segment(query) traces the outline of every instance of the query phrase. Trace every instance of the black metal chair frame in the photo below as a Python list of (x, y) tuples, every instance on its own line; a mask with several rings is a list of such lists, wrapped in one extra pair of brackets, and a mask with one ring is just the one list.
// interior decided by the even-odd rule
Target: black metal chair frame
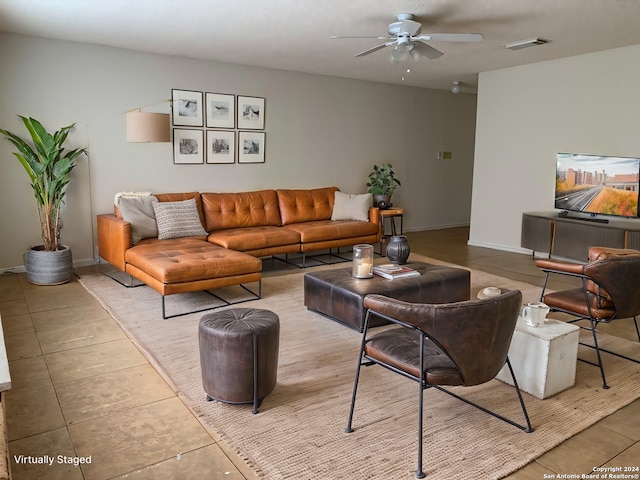
[(533, 432), (529, 416), (511, 364), (508, 358), (506, 360), (523, 413), (526, 425), (520, 424), (485, 407), (458, 395), (439, 385), (429, 385), (424, 378), (424, 340), (428, 339), (441, 347), (420, 328), (376, 311), (375, 314), (393, 323), (414, 331), (420, 336), (420, 376), (415, 376), (386, 363), (368, 356), (365, 352), (365, 346), (367, 339), (368, 325), (372, 310), (368, 309), (366, 314), (352, 396), (348, 422), (344, 432), (350, 433), (354, 431), (352, 425), (357, 389), (362, 366), (379, 365), (418, 383), (419, 388), (418, 437), (417, 468), (414, 476), (419, 479), (426, 476), (423, 470), (423, 410), (424, 402), (423, 393), (425, 389), (434, 388), (472, 406), (528, 433)]
[[(574, 323), (583, 320), (588, 320), (591, 326), (577, 325), (582, 329), (591, 331), (594, 343), (593, 345), (579, 341), (580, 345), (596, 350), (598, 364), (589, 360), (578, 358), (578, 360), (591, 365), (599, 367), (603, 384), (603, 389), (610, 389), (609, 385), (607, 384), (601, 354), (603, 352), (640, 364), (640, 360), (600, 347), (597, 338), (597, 326), (601, 323), (609, 323), (616, 318), (615, 316), (605, 319), (599, 319), (593, 316), (588, 295), (587, 282), (590, 281), (606, 289), (595, 280), (587, 275), (545, 268), (541, 268), (546, 274), (540, 298), (541, 303), (543, 301), (550, 274), (556, 274), (579, 278), (581, 279), (586, 304), (589, 314), (588, 316), (582, 316), (576, 312), (558, 307), (550, 307), (551, 311), (565, 313), (577, 317), (567, 323)], [(632, 316), (634, 323), (639, 343), (640, 341), (640, 330), (638, 326), (637, 316)]]

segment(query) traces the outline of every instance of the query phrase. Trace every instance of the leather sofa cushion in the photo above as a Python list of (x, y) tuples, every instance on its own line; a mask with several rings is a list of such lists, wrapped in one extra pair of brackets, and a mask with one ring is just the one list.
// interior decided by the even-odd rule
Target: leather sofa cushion
[(262, 266), (261, 260), (250, 255), (220, 247), (194, 237), (166, 240), (146, 239), (126, 251), (125, 256), (126, 262), (144, 271), (161, 282), (171, 284), (214, 278), (221, 278), (252, 273), (261, 272)]
[(616, 313), (616, 309), (612, 302), (607, 300), (600, 296), (589, 293), (588, 297), (590, 306), (589, 307), (585, 301), (584, 289), (580, 288), (576, 288), (547, 294), (544, 297), (543, 301), (551, 306), (561, 308), (569, 311), (578, 313), (588, 318), (590, 313), (599, 320), (606, 321), (614, 317)]
[(360, 237), (371, 235), (376, 235), (378, 231), (378, 225), (370, 222), (348, 220), (342, 221), (322, 220), (320, 221), (312, 221), (300, 223), (288, 224), (285, 228), (298, 232), (302, 243), (308, 243), (339, 239)]
[(325, 188), (298, 190), (290, 190), (280, 189), (276, 190), (282, 225), (286, 225), (303, 222), (307, 222), (330, 219), (333, 211), (335, 192), (339, 189), (336, 187), (325, 187)]
[(229, 229), (264, 226), (279, 226), (281, 222), (277, 198), (274, 190), (263, 190), (259, 191), (234, 193), (202, 193), (202, 201), (205, 220), (204, 227), (208, 232)]
[(261, 226), (259, 227), (251, 227), (213, 231), (208, 237), (208, 241), (217, 245), (234, 250), (243, 251), (251, 251), (286, 245), (300, 244), (300, 234), (296, 231), (285, 228), (273, 226)]
[[(420, 354), (419, 343), (420, 338), (416, 333), (406, 328), (399, 327), (374, 335), (365, 345), (366, 354), (381, 361), (400, 369), (408, 372), (416, 377), (420, 377)], [(427, 383), (437, 385), (464, 385), (464, 379), (454, 363), (435, 343), (427, 340), (424, 347), (424, 370)]]

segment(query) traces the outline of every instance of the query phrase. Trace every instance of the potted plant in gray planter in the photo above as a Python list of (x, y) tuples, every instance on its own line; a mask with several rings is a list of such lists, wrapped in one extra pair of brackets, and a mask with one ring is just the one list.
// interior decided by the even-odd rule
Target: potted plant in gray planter
[[(397, 187), (401, 186), (401, 182), (395, 177), (395, 173), (391, 164), (383, 164), (379, 166), (375, 164), (373, 170), (368, 177), (368, 193), (373, 194), (373, 204), (382, 208), (388, 208), (391, 204), (391, 197)], [(380, 204), (381, 201), (385, 203)]]
[(64, 127), (52, 134), (48, 133), (40, 122), (32, 118), (19, 116), (31, 137), (31, 143), (9, 131), (0, 129), (0, 133), (13, 143), (19, 151), (13, 153), (23, 166), (29, 177), (37, 203), (43, 244), (30, 247), (24, 255), (25, 267), (29, 281), (35, 284), (50, 285), (65, 283), (71, 278), (73, 266), (70, 247), (58, 244), (61, 225), (60, 208), (64, 201), (67, 186), (71, 179), (71, 174), (76, 165), (79, 156), (87, 153), (86, 149), (80, 148), (66, 151), (64, 145), (70, 130), (76, 126), (74, 124)]

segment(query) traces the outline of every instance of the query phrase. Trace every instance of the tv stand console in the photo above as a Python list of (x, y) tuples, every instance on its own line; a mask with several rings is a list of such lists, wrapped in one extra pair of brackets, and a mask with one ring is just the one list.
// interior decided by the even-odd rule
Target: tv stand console
[(563, 216), (557, 211), (546, 211), (542, 212), (527, 212), (522, 215), (521, 247), (537, 252), (547, 253), (551, 256), (586, 261), (589, 247), (594, 246), (603, 246), (615, 248), (627, 248), (640, 250), (640, 219), (611, 218), (607, 223), (600, 222), (592, 217), (582, 217), (578, 219), (572, 216)]

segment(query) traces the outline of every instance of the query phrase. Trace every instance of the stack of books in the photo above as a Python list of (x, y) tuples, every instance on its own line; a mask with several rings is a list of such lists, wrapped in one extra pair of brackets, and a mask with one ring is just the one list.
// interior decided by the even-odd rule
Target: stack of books
[(420, 276), (420, 272), (411, 268), (405, 266), (392, 264), (385, 264), (381, 265), (373, 266), (373, 273), (387, 279), (405, 278), (407, 277)]

